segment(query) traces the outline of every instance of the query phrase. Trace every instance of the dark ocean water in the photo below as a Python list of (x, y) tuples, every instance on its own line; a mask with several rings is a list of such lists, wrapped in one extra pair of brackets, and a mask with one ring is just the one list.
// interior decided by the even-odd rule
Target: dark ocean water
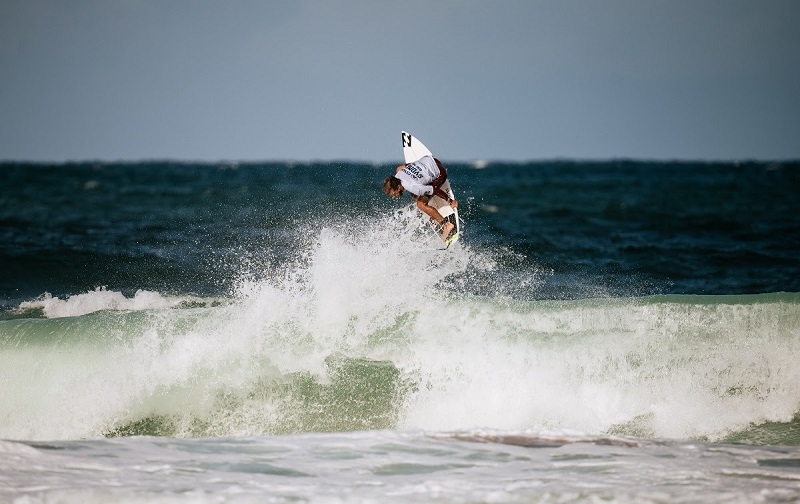
[[(4, 266), (0, 284), (0, 295), (6, 308), (50, 291), (55, 296), (73, 295), (102, 286), (128, 293), (143, 289), (211, 296), (228, 294), (246, 268), (263, 266), (273, 271), (303, 253), (323, 226), (382, 227), (382, 217), (398, 205), (380, 192), (380, 181), (392, 167), (344, 163), (313, 164), (266, 163), (245, 165), (156, 163), (37, 165), (6, 163), (0, 167), (0, 260)], [(480, 169), (464, 164), (450, 165), (466, 227), (465, 242), (473, 249), (490, 251), (508, 272), (501, 283), (528, 276), (531, 271), (551, 272), (537, 288), (514, 293), (526, 299), (570, 299), (608, 295), (685, 294), (750, 294), (800, 290), (800, 165), (796, 163), (653, 163), (628, 161), (596, 163), (566, 162), (515, 164), (491, 163)], [(466, 289), (478, 293), (496, 286), (474, 285)]]
[(408, 199), (392, 201), (379, 188), (394, 164), (324, 163), (140, 163), (0, 164), (0, 441), (0, 500), (88, 502), (190, 502), (317, 501), (460, 502), (469, 501), (770, 502), (800, 500), (800, 163), (539, 162), (458, 164), (445, 161), (459, 205), (464, 237), (444, 251)]

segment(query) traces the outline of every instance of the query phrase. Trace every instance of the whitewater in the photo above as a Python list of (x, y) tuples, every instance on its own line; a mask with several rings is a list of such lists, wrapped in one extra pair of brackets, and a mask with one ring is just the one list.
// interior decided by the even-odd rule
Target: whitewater
[[(201, 190), (175, 189), (175, 182), (132, 182), (142, 169), (74, 168), (64, 177), (86, 192), (85, 226), (108, 230), (96, 240), (74, 240), (74, 220), (50, 213), (44, 225), (62, 229), (62, 239), (42, 232), (42, 242), (58, 243), (66, 265), (34, 246), (33, 207), (14, 221), (5, 215), (6, 263), (46, 261), (55, 288), (30, 295), (42, 285), (33, 267), (26, 288), (6, 289), (0, 327), (0, 501), (15, 502), (663, 502), (785, 502), (800, 499), (800, 293), (780, 288), (743, 288), (755, 275), (727, 252), (731, 233), (718, 238), (712, 253), (708, 232), (697, 236), (697, 253), (710, 256), (730, 274), (692, 290), (702, 276), (659, 284), (660, 267), (674, 268), (670, 258), (651, 250), (652, 262), (643, 268), (637, 246), (653, 231), (619, 235), (634, 266), (559, 263), (537, 259), (528, 242), (500, 238), (508, 217), (493, 221), (503, 209), (484, 204), (484, 196), (464, 182), (465, 239), (442, 252), (413, 208), (375, 202), (381, 217), (368, 219), (333, 195), (332, 209), (312, 226), (290, 213), (242, 214), (255, 200), (236, 199), (269, 169), (231, 170), (205, 166), (188, 170)], [(573, 242), (578, 256), (600, 239), (581, 232), (608, 224), (624, 205), (616, 205), (601, 220), (583, 220), (557, 203), (526, 228), (532, 237), (541, 222), (562, 219), (585, 226), (561, 227), (561, 243)], [(104, 260), (105, 281), (83, 289), (73, 280), (75, 243)], [(780, 260), (794, 244), (758, 246), (771, 254), (767, 277), (797, 266)], [(96, 198), (122, 199), (128, 220), (102, 214)], [(239, 181), (220, 190), (212, 213), (203, 195), (221, 179)], [(672, 243), (672, 253), (697, 262), (685, 237)], [(518, 184), (519, 170), (500, 171), (495, 185)], [(111, 184), (121, 176), (133, 198), (128, 206)], [(193, 254), (229, 249), (192, 269)], [(599, 190), (582, 195), (588, 203), (607, 189), (602, 176)], [(299, 187), (271, 189), (297, 199)], [(630, 172), (610, 170), (613, 177), (629, 182)], [(711, 219), (688, 216), (701, 230)], [(569, 185), (575, 172), (566, 170), (558, 180)], [(375, 179), (381, 175), (373, 166), (360, 168)], [(176, 178), (188, 168), (179, 166), (166, 171)], [(604, 258), (616, 244), (596, 248)], [(3, 286), (17, 276), (7, 271)], [(198, 271), (225, 282), (212, 283)], [(321, 168), (305, 167), (312, 178)], [(758, 240), (770, 235), (753, 228)], [(87, 186), (81, 175), (98, 182)]]

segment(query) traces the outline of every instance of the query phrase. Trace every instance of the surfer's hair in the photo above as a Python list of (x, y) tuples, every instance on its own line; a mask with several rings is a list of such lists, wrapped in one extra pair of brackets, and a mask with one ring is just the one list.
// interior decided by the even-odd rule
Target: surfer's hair
[(383, 183), (383, 191), (387, 194), (395, 190), (401, 186), (401, 180), (394, 176), (388, 176)]

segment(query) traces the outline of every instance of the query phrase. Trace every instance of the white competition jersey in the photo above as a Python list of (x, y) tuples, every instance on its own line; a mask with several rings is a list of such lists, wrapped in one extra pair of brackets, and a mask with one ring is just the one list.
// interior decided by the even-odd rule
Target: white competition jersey
[(432, 156), (423, 156), (422, 158), (406, 165), (404, 169), (396, 173), (396, 178), (400, 179), (404, 189), (417, 196), (432, 195), (434, 190), (431, 184), (440, 174), (440, 170)]

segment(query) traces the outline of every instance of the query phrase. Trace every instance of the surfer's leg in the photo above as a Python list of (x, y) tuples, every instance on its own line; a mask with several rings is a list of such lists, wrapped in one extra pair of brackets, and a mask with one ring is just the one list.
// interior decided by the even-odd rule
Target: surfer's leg
[(442, 215), (438, 211), (435, 207), (428, 205), (430, 198), (427, 196), (421, 196), (416, 198), (416, 204), (418, 208), (432, 219), (439, 223), (441, 223), (443, 219)]
[(451, 222), (449, 220), (445, 220), (444, 224), (443, 224), (441, 237), (443, 241), (447, 241), (451, 234), (455, 228), (455, 225)]
[(435, 207), (428, 205), (429, 197), (425, 196), (416, 198), (416, 203), (418, 208), (436, 222), (442, 224), (442, 233), (441, 237), (444, 242), (447, 239), (455, 227), (453, 223), (448, 220), (445, 220)]

